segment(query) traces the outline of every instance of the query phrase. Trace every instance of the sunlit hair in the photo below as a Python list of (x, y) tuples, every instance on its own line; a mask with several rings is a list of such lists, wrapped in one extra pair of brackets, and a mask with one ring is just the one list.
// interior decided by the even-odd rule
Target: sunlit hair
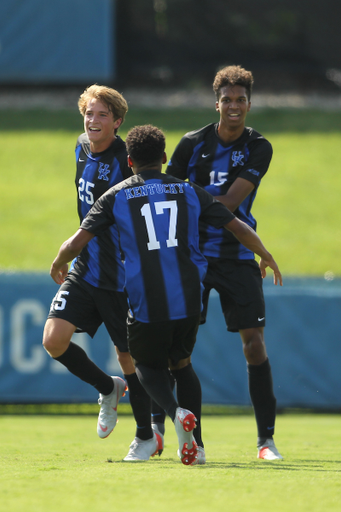
[(125, 140), (127, 151), (133, 162), (140, 166), (158, 163), (162, 160), (165, 150), (166, 141), (165, 140), (165, 136), (161, 130), (154, 126), (150, 125), (145, 125), (141, 126), (137, 126), (129, 131)]
[(218, 72), (215, 77), (213, 84), (213, 89), (216, 96), (217, 101), (219, 101), (222, 87), (229, 86), (239, 85), (240, 86), (245, 87), (248, 97), (248, 101), (250, 101), (252, 89), (254, 81), (253, 76), (251, 72), (246, 70), (240, 66), (233, 65), (225, 67)]
[(79, 98), (78, 105), (80, 113), (84, 117), (88, 104), (91, 99), (96, 99), (101, 102), (107, 106), (110, 112), (112, 112), (115, 121), (120, 118), (122, 119), (122, 124), (124, 120), (126, 114), (128, 110), (128, 105), (126, 101), (122, 95), (114, 89), (109, 87), (95, 84), (86, 88)]

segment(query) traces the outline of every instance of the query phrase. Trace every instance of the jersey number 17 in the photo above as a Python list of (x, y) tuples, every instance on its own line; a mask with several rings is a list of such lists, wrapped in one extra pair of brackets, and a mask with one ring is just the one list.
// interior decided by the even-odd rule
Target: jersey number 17
[[(176, 234), (176, 230), (178, 209), (176, 201), (160, 201), (154, 203), (155, 211), (157, 215), (164, 214), (165, 210), (170, 210), (169, 222), (168, 237), (166, 241), (167, 247), (174, 247), (178, 245), (178, 240), (175, 238)], [(141, 208), (141, 215), (145, 218), (146, 225), (149, 241), (147, 244), (148, 250), (153, 250), (160, 249), (160, 242), (157, 240), (156, 233), (151, 210), (151, 205), (148, 203)]]

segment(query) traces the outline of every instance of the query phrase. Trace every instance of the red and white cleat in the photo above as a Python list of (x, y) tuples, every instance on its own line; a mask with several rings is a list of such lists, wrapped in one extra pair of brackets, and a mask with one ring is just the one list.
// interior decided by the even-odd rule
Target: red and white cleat
[(176, 413), (174, 423), (179, 443), (179, 449), (178, 453), (182, 463), (185, 465), (190, 465), (196, 461), (197, 457), (198, 449), (197, 444), (193, 436), (192, 432), (196, 426), (196, 417), (189, 410), (178, 407), (176, 410)]
[(143, 461), (148, 461), (150, 457), (153, 457), (157, 454), (161, 455), (163, 448), (163, 436), (159, 433), (153, 432), (153, 438), (146, 440), (141, 440), (137, 436), (131, 444), (127, 456), (122, 460), (130, 462)]
[(260, 446), (258, 446), (258, 453), (257, 458), (267, 460), (282, 460), (283, 458), (279, 452), (278, 451), (273, 440), (274, 439), (268, 439)]

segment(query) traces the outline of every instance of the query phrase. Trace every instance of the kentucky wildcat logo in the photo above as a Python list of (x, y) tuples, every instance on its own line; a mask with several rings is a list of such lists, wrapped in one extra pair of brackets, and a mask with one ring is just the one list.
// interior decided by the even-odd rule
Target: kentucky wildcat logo
[(100, 162), (99, 165), (98, 173), (99, 173), (98, 179), (100, 180), (102, 179), (105, 181), (109, 181), (109, 177), (107, 176), (110, 172), (109, 164), (104, 164)]
[(232, 167), (237, 167), (235, 166), (239, 165), (243, 166), (244, 164), (243, 160), (244, 156), (245, 155), (241, 152), (243, 151), (233, 151), (232, 154), (232, 159), (233, 163)]

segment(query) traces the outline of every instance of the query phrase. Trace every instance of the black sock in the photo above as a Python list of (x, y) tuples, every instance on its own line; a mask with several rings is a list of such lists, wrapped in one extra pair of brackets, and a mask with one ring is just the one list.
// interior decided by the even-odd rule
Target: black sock
[[(166, 413), (156, 402), (152, 400), (152, 423), (156, 424), (160, 433), (164, 435), (165, 431), (165, 421)], [(174, 389), (175, 385), (175, 380), (171, 372), (169, 370), (168, 373), (170, 383), (172, 390)]]
[(151, 426), (151, 398), (145, 390), (137, 377), (136, 373), (124, 376), (128, 384), (129, 392), (129, 398), (136, 424), (136, 437), (142, 440), (147, 440), (152, 438), (153, 434)]
[(165, 410), (174, 423), (176, 409), (178, 405), (174, 397), (169, 380), (168, 369), (160, 370), (147, 367), (139, 363), (136, 363), (136, 373), (140, 381), (144, 388), (150, 396), (161, 408)]
[(176, 390), (178, 402), (180, 407), (190, 410), (197, 418), (197, 427), (194, 429), (193, 434), (198, 446), (204, 447), (201, 436), (201, 409), (202, 395), (200, 382), (193, 368), (191, 362), (189, 365), (179, 370), (172, 370), (172, 374), (176, 380)]
[(68, 348), (61, 356), (54, 358), (62, 364), (73, 374), (85, 382), (92, 385), (100, 393), (104, 395), (110, 394), (114, 388), (114, 383), (112, 378), (104, 372), (92, 361), (88, 357), (85, 351), (79, 346), (71, 341)]
[(276, 412), (276, 399), (273, 392), (273, 385), (271, 367), (268, 359), (260, 365), (252, 365), (248, 364), (247, 368), (249, 380), (249, 390), (252, 403), (254, 408), (258, 431), (258, 437), (265, 439), (272, 438), (274, 433)]

